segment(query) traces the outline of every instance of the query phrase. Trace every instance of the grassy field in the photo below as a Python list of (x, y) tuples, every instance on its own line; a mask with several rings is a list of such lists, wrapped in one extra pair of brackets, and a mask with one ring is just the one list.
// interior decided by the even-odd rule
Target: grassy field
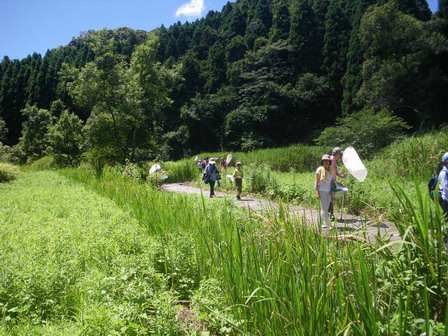
[[(176, 244), (176, 251), (168, 251), (170, 244), (164, 244), (160, 237), (148, 234), (147, 228), (140, 225), (133, 215), (121, 209), (111, 200), (101, 196), (53, 172), (46, 171), (26, 174), (14, 183), (0, 184), (0, 257), (0, 335), (173, 335), (184, 334), (193, 325), (195, 313), (184, 308), (185, 320), (182, 328), (179, 319), (179, 313), (183, 308), (179, 303), (183, 290), (193, 296), (193, 290), (200, 288), (203, 293), (201, 299), (205, 300), (212, 289), (202, 288), (194, 279), (186, 280), (188, 276), (194, 277), (195, 269), (191, 251), (191, 240), (177, 236), (178, 242), (173, 238), (172, 244)], [(187, 289), (174, 288), (183, 281)], [(173, 275), (178, 272), (178, 280), (173, 280)], [(201, 305), (193, 302), (197, 308)], [(218, 296), (214, 289), (213, 296)], [(163, 261), (165, 256), (169, 261)]]
[[(184, 245), (180, 242), (191, 239), (191, 252), (197, 262), (177, 268), (184, 273), (196, 268), (197, 279), (217, 279), (222, 293), (217, 301), (202, 300), (200, 295), (187, 293), (186, 298), (195, 297), (206, 306), (213, 317), (203, 320), (213, 335), (241, 334), (246, 335), (414, 335), (424, 332), (437, 335), (445, 333), (448, 261), (446, 248), (442, 242), (441, 210), (416, 190), (414, 196), (402, 191), (399, 186), (393, 186), (399, 204), (395, 210), (395, 220), (405, 243), (395, 243), (379, 239), (373, 242), (365, 240), (349, 241), (337, 239), (335, 232), (325, 237), (316, 229), (310, 228), (299, 219), (290, 217), (287, 212), (273, 214), (242, 213), (226, 200), (206, 200), (200, 197), (157, 193), (135, 180), (118, 178), (111, 171), (99, 180), (80, 170), (65, 170), (64, 174), (111, 198), (122, 207), (128, 209), (149, 232), (163, 237), (168, 254), (179, 255)], [(149, 216), (143, 214), (142, 208), (158, 214)], [(184, 232), (180, 240), (173, 232)], [(168, 275), (174, 267), (167, 265)], [(175, 288), (181, 288), (179, 280)], [(200, 288), (195, 293), (202, 293)]]
[[(228, 199), (209, 199), (193, 195), (175, 195), (158, 191), (152, 181), (146, 181), (139, 167), (108, 167), (100, 179), (87, 167), (51, 171), (25, 172), (14, 182), (0, 184), (0, 257), (0, 335), (340, 335), (448, 335), (448, 257), (440, 208), (427, 197), (423, 184), (428, 168), (419, 170), (422, 159), (407, 162), (407, 169), (401, 169), (398, 153), (416, 148), (415, 154), (431, 158), (441, 145), (435, 138), (396, 143), (391, 149), (397, 155), (388, 161), (387, 151), (368, 163), (370, 181), (361, 184), (348, 179), (353, 195), (349, 202), (363, 204), (381, 211), (383, 202), (390, 202), (387, 211), (404, 240), (392, 243), (385, 237), (371, 241), (362, 236), (355, 240), (341, 239), (334, 230), (325, 235), (317, 228), (289, 215), (286, 207), (273, 212), (259, 213), (238, 208)], [(246, 168), (245, 172), (255, 180), (278, 181), (280, 186), (295, 186), (302, 203), (315, 202), (310, 193), (313, 171), (280, 172), (265, 164)], [(194, 179), (199, 175), (191, 167), (191, 160), (167, 164), (173, 180)], [(246, 184), (253, 192), (269, 193), (270, 183)]]

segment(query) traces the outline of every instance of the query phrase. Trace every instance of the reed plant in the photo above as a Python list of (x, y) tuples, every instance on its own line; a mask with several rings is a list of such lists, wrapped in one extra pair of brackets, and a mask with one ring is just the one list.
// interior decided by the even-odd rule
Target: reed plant
[[(157, 234), (163, 242), (160, 254), (161, 267), (169, 277), (174, 272), (185, 275), (184, 279), (193, 279), (192, 284), (172, 277), (171, 288), (178, 290), (183, 286), (190, 286), (191, 291), (184, 293), (187, 297), (199, 289), (200, 279), (216, 278), (222, 291), (222, 311), (212, 311), (214, 326), (221, 320), (233, 334), (256, 335), (393, 335), (440, 334), (446, 331), (447, 257), (440, 230), (441, 216), (436, 204), (423, 202), (426, 196), (416, 185), (414, 195), (406, 192), (407, 198), (402, 196), (395, 185), (391, 187), (396, 193), (400, 206), (396, 222), (404, 241), (393, 242), (387, 237), (378, 237), (373, 241), (361, 232), (358, 239), (351, 241), (339, 236), (334, 230), (325, 235), (318, 229), (319, 223), (308, 223), (302, 218), (291, 215), (286, 205), (264, 213), (244, 212), (225, 199), (210, 200), (200, 196), (171, 195), (154, 191), (132, 180), (121, 180), (107, 174), (99, 181), (72, 170), (64, 174), (92, 186), (99, 192), (112, 198), (121, 206), (131, 211), (150, 234)], [(191, 244), (184, 245), (174, 238), (173, 232), (183, 232), (185, 241), (191, 236)], [(186, 261), (174, 261), (187, 250), (191, 250)], [(414, 203), (421, 199), (422, 208), (416, 208)]]
[(292, 168), (299, 172), (308, 171), (314, 169), (315, 162), (319, 162), (322, 155), (331, 152), (331, 148), (318, 146), (304, 145), (294, 145), (288, 147), (268, 149), (264, 149), (246, 152), (229, 152), (207, 153), (201, 153), (197, 155), (199, 159), (210, 157), (226, 158), (228, 154), (233, 153), (232, 165), (238, 161), (240, 161), (245, 165), (252, 164), (256, 166), (263, 165), (267, 165), (270, 169), (284, 172), (288, 172)]

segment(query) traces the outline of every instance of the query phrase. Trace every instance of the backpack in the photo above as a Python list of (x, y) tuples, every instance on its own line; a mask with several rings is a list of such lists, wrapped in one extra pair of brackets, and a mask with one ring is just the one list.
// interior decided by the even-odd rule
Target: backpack
[(428, 190), (430, 198), (434, 201), (434, 191), (437, 185), (438, 180), (438, 176), (435, 176), (430, 179), (428, 183)]
[[(428, 189), (431, 200), (436, 201), (435, 198), (434, 194), (438, 181), (440, 174), (430, 179), (428, 183)], [(439, 198), (441, 197), (442, 193), (441, 191), (437, 191), (439, 192), (437, 193)], [(448, 174), (446, 173), (444, 174), (445, 180), (448, 179)]]

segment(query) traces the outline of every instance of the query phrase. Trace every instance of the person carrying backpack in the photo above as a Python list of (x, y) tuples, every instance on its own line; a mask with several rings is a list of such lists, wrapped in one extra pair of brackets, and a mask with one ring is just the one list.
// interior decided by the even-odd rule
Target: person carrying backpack
[(442, 157), (442, 161), (443, 167), (439, 174), (438, 178), (439, 182), (439, 203), (443, 211), (446, 223), (447, 221), (448, 223), (448, 152), (446, 152)]
[(208, 184), (209, 184), (210, 188), (210, 198), (211, 198), (216, 195), (215, 194), (214, 190), (215, 184), (215, 182), (220, 180), (220, 172), (219, 172), (217, 167), (216, 166), (216, 162), (214, 158), (213, 158), (209, 160), (208, 164), (205, 169), (203, 177), (203, 181)]

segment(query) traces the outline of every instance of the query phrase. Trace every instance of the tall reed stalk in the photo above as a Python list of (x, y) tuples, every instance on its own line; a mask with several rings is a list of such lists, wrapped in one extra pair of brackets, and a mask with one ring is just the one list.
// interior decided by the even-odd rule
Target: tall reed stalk
[[(192, 238), (196, 264), (190, 266), (195, 268), (196, 279), (216, 277), (224, 291), (226, 303), (235, 318), (233, 334), (250, 335), (410, 335), (446, 333), (446, 309), (448, 260), (442, 234), (441, 210), (419, 192), (411, 196), (397, 186), (392, 186), (401, 205), (395, 215), (396, 225), (404, 240), (392, 243), (387, 237), (370, 242), (367, 238), (351, 241), (341, 238), (334, 231), (324, 235), (301, 217), (291, 215), (286, 206), (274, 209), (265, 213), (246, 211), (236, 208), (231, 201), (192, 196), (184, 196), (158, 192), (141, 183), (106, 174), (99, 181), (79, 171), (65, 170), (64, 174), (92, 187), (102, 194), (113, 199), (121, 206), (132, 212), (142, 225), (146, 226), (149, 234), (158, 235), (166, 241), (165, 259), (174, 258), (180, 241), (173, 240), (173, 233), (180, 232)], [(173, 282), (173, 288), (178, 289), (181, 284)]]

